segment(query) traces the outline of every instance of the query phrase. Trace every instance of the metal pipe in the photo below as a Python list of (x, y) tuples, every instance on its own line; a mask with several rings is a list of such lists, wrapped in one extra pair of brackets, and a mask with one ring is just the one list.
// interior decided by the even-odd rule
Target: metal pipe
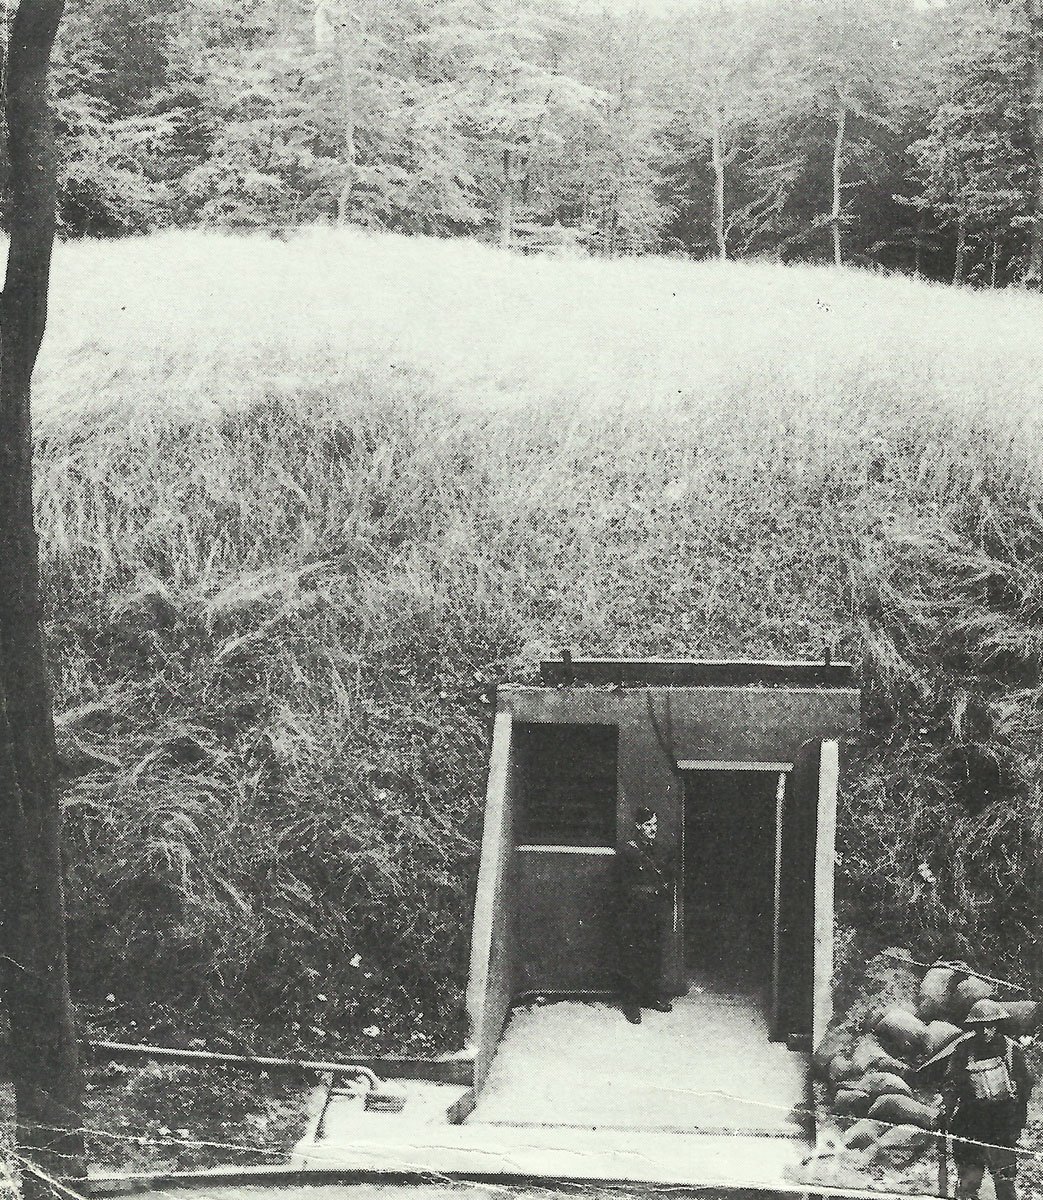
[(105, 1042), (90, 1042), (91, 1050), (116, 1057), (141, 1057), (170, 1062), (201, 1065), (224, 1065), (254, 1068), (260, 1070), (273, 1069), (293, 1069), (320, 1074), (341, 1075), (348, 1074), (365, 1078), (375, 1087), (380, 1080), (370, 1068), (357, 1064), (302, 1060), (274, 1057), (243, 1055), (142, 1045)]

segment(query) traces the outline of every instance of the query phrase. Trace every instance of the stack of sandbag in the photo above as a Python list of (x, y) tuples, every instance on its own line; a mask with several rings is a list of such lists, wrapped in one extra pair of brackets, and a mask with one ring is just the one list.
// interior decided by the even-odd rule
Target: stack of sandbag
[(1043, 1030), (1043, 1003), (1030, 1000), (1020, 1001), (1003, 1001), (1003, 1006), (1011, 1016), (1006, 1025), (1006, 1030), (1011, 1037), (1031, 1037)]
[[(934, 1024), (947, 1034), (952, 1027), (962, 1025), (973, 1005), (980, 1000), (997, 998), (997, 985), (979, 977), (963, 962), (938, 962), (931, 966), (921, 981), (917, 1002), (917, 1014), (923, 1021)], [(1029, 1000), (1009, 1000), (1001, 998), (1000, 1002), (1011, 1016), (1006, 1029), (1010, 1036), (1020, 1037), (1033, 1035), (1043, 1024), (1043, 1004)]]
[[(924, 973), (914, 1000), (902, 1000), (870, 1009), (854, 1029), (841, 1023), (829, 1029), (813, 1056), (813, 1070), (819, 1082), (819, 1096), (837, 1123), (844, 1129), (843, 1143), (869, 1160), (879, 1153), (893, 1154), (898, 1147), (911, 1149), (926, 1144), (925, 1132), (935, 1126), (940, 1072), (919, 1070), (962, 1034), (962, 1022), (978, 999), (995, 996), (995, 986), (975, 975), (965, 963), (938, 962)], [(1011, 1014), (1010, 1031), (1013, 1036), (1033, 1033), (1043, 1022), (1043, 1005), (1032, 1002), (1003, 1002)]]
[[(920, 1087), (914, 1069), (934, 1052), (931, 1048), (942, 1041), (943, 1030), (931, 1027), (919, 1017), (912, 1002), (901, 1002), (870, 1012), (859, 1033), (853, 1029), (845, 1035), (842, 1027), (831, 1030), (816, 1052), (812, 1065), (823, 1084), (828, 1111), (842, 1128), (848, 1126), (841, 1143), (858, 1154), (863, 1163), (900, 1147), (919, 1149), (923, 1133), (934, 1126), (937, 1110), (934, 1092)], [(958, 1036), (960, 1031), (954, 1028), (951, 1036)]]

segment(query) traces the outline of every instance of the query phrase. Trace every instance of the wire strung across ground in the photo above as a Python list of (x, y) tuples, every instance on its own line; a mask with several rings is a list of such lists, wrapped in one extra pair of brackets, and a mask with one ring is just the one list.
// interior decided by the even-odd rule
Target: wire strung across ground
[[(145, 1146), (177, 1146), (232, 1150), (258, 1155), (285, 1157), (285, 1150), (250, 1144), (189, 1139), (170, 1136), (152, 1136), (148, 1131), (119, 1133), (82, 1126), (74, 1130), (64, 1130), (54, 1126), (36, 1125), (35, 1128), (48, 1132), (72, 1132)], [(709, 1099), (725, 1099), (788, 1114), (813, 1117), (815, 1110), (782, 1105), (735, 1095), (716, 1088), (708, 1091), (687, 1090), (683, 1093)], [(714, 1128), (714, 1136), (742, 1138), (757, 1137), (748, 1128)], [(1022, 1158), (1043, 1162), (1043, 1151), (1032, 1148), (1017, 1146), (1010, 1148)], [(889, 1129), (910, 1129), (910, 1124), (870, 1118), (876, 1124)], [(336, 1162), (335, 1154), (316, 1147), (308, 1153), (314, 1157)], [(951, 1141), (988, 1147), (993, 1144), (947, 1134)], [(940, 1130), (922, 1130), (926, 1134), (940, 1137)], [(663, 1089), (679, 1093), (681, 1089)]]

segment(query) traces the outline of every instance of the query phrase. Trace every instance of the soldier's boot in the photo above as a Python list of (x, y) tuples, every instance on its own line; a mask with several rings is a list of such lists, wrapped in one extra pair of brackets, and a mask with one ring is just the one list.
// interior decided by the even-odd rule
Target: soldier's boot
[(978, 1200), (979, 1192), (984, 1176), (984, 1167), (976, 1164), (963, 1164), (958, 1167), (958, 1180), (956, 1194), (958, 1200)]
[(1011, 1177), (994, 1176), (994, 1187), (996, 1200), (1017, 1200), (1017, 1190), (1016, 1179)]
[(648, 1002), (647, 1007), (655, 1011), (663, 1013), (667, 1013), (671, 1012), (673, 1007), (672, 1003), (664, 998), (657, 998)]
[(1017, 1200), (1017, 1163), (1007, 1164), (993, 1166), (992, 1174), (996, 1200)]
[(623, 1014), (629, 1023), (637, 1025), (642, 1023), (641, 1012), (639, 1007), (636, 1002), (626, 997), (621, 1003), (621, 1007)]

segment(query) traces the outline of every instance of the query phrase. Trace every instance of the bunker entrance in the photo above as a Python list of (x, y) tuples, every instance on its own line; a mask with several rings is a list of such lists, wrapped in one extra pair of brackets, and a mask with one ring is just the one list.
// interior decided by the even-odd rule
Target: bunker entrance
[(714, 991), (742, 994), (753, 999), (766, 1010), (771, 1004), (776, 937), (777, 816), (784, 778), (777, 772), (750, 770), (711, 770), (685, 771), (682, 837), (683, 885), (683, 954), (689, 982)]

